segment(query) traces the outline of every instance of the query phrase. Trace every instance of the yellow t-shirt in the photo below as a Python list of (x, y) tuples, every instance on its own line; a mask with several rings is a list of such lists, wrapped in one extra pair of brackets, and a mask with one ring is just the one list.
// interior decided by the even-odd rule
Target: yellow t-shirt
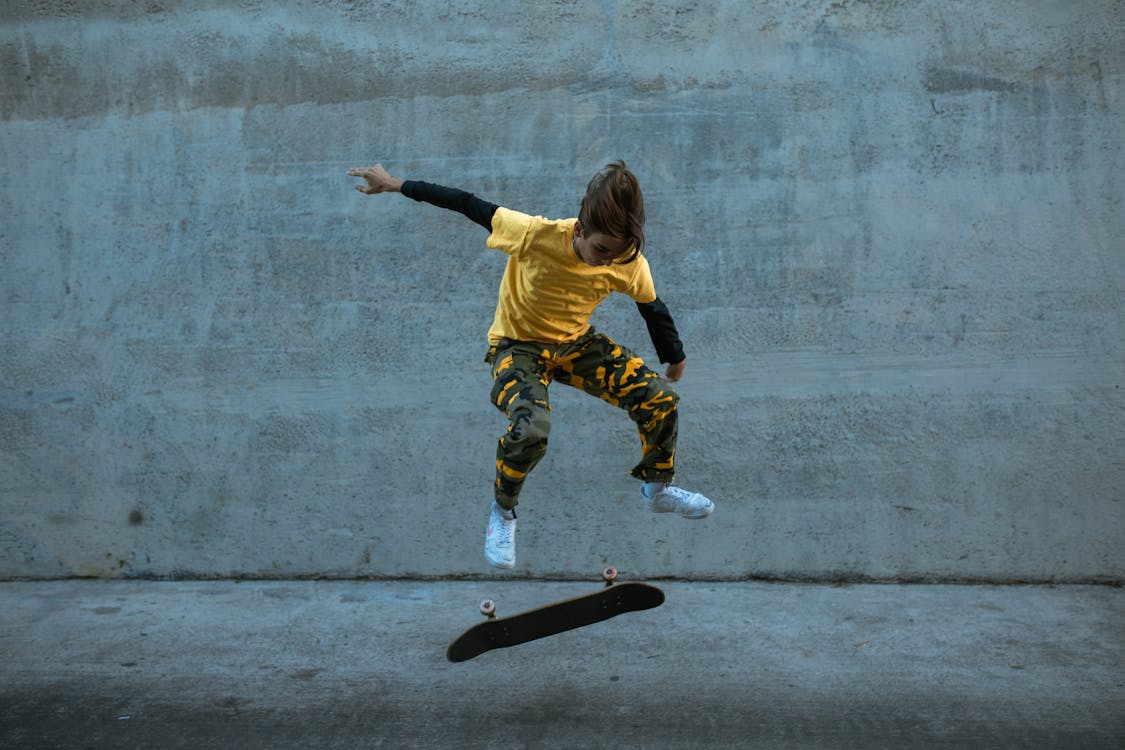
[(550, 343), (564, 343), (576, 340), (589, 330), (589, 318), (597, 306), (612, 292), (626, 294), (639, 303), (653, 302), (657, 297), (647, 258), (641, 255), (629, 263), (595, 267), (585, 263), (577, 255), (571, 246), (576, 219), (550, 220), (499, 207), (494, 214), (487, 247), (505, 252), (509, 257), (501, 283), (495, 317), (488, 335), (490, 344), (495, 345), (501, 338)]

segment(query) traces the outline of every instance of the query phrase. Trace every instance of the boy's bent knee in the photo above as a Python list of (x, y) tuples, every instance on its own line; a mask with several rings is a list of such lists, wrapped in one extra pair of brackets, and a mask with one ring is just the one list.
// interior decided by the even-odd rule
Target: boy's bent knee
[(678, 418), (678, 408), (679, 394), (661, 380), (652, 383), (628, 409), (630, 417), (644, 431), (656, 430), (660, 424), (675, 424)]
[(653, 378), (642, 391), (638, 393), (634, 403), (633, 410), (644, 412), (676, 410), (680, 397), (676, 391), (661, 378)]
[(550, 435), (551, 425), (550, 412), (546, 405), (541, 403), (517, 400), (511, 404), (509, 415), (510, 424), (507, 435), (509, 443), (513, 445), (532, 445), (541, 444), (545, 448)]

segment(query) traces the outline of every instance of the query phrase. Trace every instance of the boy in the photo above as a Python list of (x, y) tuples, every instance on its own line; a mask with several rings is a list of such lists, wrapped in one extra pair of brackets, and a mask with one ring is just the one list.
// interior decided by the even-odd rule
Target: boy
[(509, 427), (498, 443), (494, 497), (486, 534), (485, 557), (494, 567), (515, 567), (516, 504), (525, 478), (546, 452), (550, 428), (548, 385), (556, 379), (626, 410), (637, 425), (644, 455), (631, 474), (642, 481), (644, 503), (654, 512), (676, 512), (687, 518), (706, 518), (715, 507), (707, 497), (673, 486), (678, 394), (637, 356), (589, 326), (590, 314), (611, 291), (627, 294), (636, 302), (670, 382), (681, 379), (686, 361), (674, 322), (656, 293), (647, 260), (643, 255), (644, 200), (635, 177), (620, 160), (598, 173), (590, 182), (576, 219), (551, 221), (497, 206), (462, 190), (390, 176), (381, 165), (347, 171), (367, 184), (354, 187), (366, 195), (397, 191), (413, 199), (460, 212), (490, 232), (486, 245), (509, 255), (490, 332), (488, 361), (494, 381), (490, 400), (509, 418)]

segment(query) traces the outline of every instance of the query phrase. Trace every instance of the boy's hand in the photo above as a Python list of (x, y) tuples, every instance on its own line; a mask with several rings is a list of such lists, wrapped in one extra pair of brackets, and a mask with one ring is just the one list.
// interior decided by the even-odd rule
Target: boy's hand
[(665, 379), (670, 382), (678, 382), (682, 377), (686, 363), (686, 359), (677, 363), (668, 365), (666, 372)]
[(380, 163), (368, 168), (353, 168), (348, 170), (348, 175), (365, 179), (366, 185), (356, 185), (354, 189), (368, 195), (386, 192), (400, 192), (404, 180), (397, 179), (388, 174)]

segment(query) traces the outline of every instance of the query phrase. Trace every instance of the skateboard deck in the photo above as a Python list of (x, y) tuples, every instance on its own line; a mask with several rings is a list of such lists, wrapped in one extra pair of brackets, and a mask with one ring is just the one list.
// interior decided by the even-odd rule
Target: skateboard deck
[(504, 617), (495, 617), (495, 604), (489, 600), (482, 602), (480, 611), (490, 619), (469, 629), (454, 641), (447, 649), (447, 658), (452, 662), (466, 661), (490, 650), (510, 647), (606, 620), (623, 613), (653, 608), (663, 603), (665, 597), (660, 589), (645, 583), (629, 582), (613, 585), (617, 570), (608, 567), (602, 574), (607, 583), (601, 590)]

